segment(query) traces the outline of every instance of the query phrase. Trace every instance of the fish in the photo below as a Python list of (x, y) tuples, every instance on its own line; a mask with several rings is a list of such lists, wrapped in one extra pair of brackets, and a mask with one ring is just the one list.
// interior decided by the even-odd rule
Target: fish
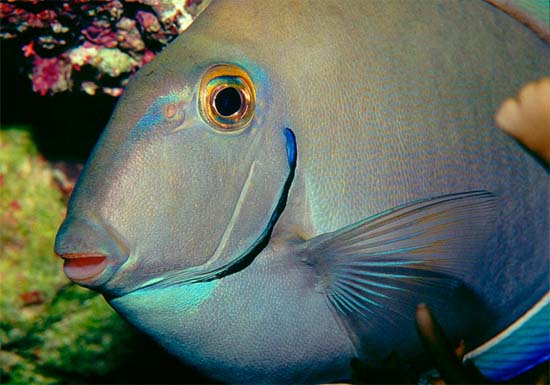
[(509, 378), (549, 358), (549, 174), (542, 164), (494, 124), (493, 116), (500, 103), (528, 83), (549, 75), (550, 47), (516, 19), (485, 2), (313, 1), (234, 0), (213, 2), (191, 27), (135, 75), (124, 93), (90, 157), (70, 199), (67, 215), (56, 236), (55, 251), (64, 261), (64, 272), (73, 282), (99, 292), (117, 312), (175, 356), (220, 381), (235, 383), (318, 383), (350, 379), (353, 357), (375, 367), (394, 352), (422, 367), (423, 355), (415, 328), (415, 308), (420, 303), (428, 304), (452, 341), (464, 340), (467, 355), (490, 380)]

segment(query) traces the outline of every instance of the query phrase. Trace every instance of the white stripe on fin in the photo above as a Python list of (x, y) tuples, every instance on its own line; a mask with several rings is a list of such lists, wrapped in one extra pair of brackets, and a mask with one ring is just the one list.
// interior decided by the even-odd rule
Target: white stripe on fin
[(550, 291), (542, 299), (504, 331), (466, 355), (463, 360), (472, 360), (484, 376), (493, 381), (503, 381), (514, 377), (528, 370), (537, 365), (550, 359)]

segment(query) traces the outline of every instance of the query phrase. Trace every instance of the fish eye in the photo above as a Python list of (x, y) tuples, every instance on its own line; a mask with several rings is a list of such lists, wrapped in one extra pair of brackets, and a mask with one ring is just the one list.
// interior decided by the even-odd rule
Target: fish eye
[(243, 99), (240, 92), (236, 88), (232, 87), (226, 87), (221, 89), (213, 95), (213, 101), (215, 110), (223, 117), (228, 117), (241, 111), (243, 104)]
[(246, 72), (242, 69), (234, 65), (224, 65), (213, 66), (203, 75), (200, 86), (199, 95), (200, 110), (203, 117), (214, 129), (223, 132), (240, 132), (249, 125), (254, 115), (255, 101), (255, 92), (252, 81)]

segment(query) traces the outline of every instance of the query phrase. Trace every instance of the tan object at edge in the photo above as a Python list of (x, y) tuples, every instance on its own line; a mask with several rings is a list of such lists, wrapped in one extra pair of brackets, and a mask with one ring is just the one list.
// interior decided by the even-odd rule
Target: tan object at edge
[(512, 136), (544, 160), (546, 165), (550, 165), (550, 76), (528, 84), (521, 89), (517, 98), (510, 98), (504, 101), (498, 110), (495, 115), (495, 122), (497, 126)]

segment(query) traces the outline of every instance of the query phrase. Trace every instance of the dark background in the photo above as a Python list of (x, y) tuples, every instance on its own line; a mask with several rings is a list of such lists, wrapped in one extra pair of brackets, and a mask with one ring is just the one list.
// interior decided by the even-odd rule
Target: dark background
[(21, 43), (16, 39), (0, 41), (1, 102), (0, 117), (0, 126), (5, 127), (12, 125), (24, 125), (32, 128), (34, 137), (41, 153), (49, 160), (65, 160), (84, 163), (103, 128), (106, 124), (118, 99), (101, 93), (91, 96), (79, 91), (61, 93), (50, 96), (42, 96), (32, 91), (32, 83), (27, 74), (30, 67), (30, 61), (24, 57), (21, 51)]

